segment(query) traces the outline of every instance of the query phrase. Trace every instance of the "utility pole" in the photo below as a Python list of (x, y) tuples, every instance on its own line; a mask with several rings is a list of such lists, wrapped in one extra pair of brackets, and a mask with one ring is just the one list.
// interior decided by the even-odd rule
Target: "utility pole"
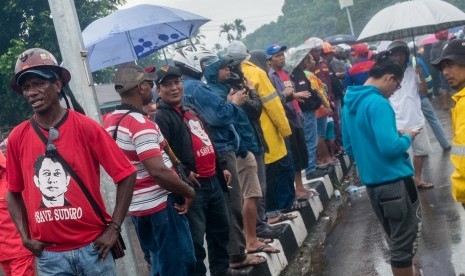
[(352, 36), (355, 36), (354, 33), (351, 17), (349, 9), (350, 6), (353, 6), (353, 0), (339, 0), (340, 8), (343, 9), (345, 8), (347, 13), (350, 29)]
[(347, 14), (349, 23), (352, 36), (355, 36), (354, 33), (352, 22), (350, 13), (349, 8), (349, 7), (344, 8), (346, 9)]
[[(62, 56), (66, 64), (66, 68), (70, 71), (71, 75), (70, 87), (77, 99), (84, 109), (87, 116), (102, 124), (102, 121), (88, 60), (81, 33), (79, 22), (76, 11), (74, 0), (48, 0)], [(129, 228), (126, 219), (122, 228), (122, 235), (127, 245), (126, 256), (116, 261), (117, 266), (117, 270), (120, 275), (137, 275), (135, 257), (129, 234)], [(107, 208), (111, 213), (115, 204), (116, 192), (115, 185), (106, 172), (101, 167), (101, 190), (105, 200)]]

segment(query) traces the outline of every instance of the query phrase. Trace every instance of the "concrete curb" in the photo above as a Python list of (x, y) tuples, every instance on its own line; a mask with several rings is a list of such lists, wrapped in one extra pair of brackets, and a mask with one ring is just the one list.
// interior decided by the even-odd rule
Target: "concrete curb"
[(328, 205), (334, 193), (334, 186), (338, 187), (348, 173), (352, 165), (347, 155), (341, 155), (338, 157), (340, 164), (330, 168), (328, 174), (323, 177), (307, 180), (303, 178), (304, 186), (317, 190), (320, 195), (312, 197), (309, 201), (309, 206), (291, 213), (298, 217), (291, 221), (286, 221), (279, 223), (286, 225), (285, 232), (271, 244), (282, 251), (277, 254), (258, 253), (267, 259), (266, 263), (256, 266), (236, 270), (237, 275), (272, 276), (277, 276), (283, 271), (288, 264), (288, 260), (291, 260), (308, 235), (310, 230), (316, 225), (322, 212)]

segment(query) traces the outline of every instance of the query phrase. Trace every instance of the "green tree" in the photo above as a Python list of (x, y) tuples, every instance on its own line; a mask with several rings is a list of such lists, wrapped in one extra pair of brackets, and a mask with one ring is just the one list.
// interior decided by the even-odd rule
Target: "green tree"
[(235, 38), (231, 32), (235, 30), (235, 25), (232, 23), (225, 23), (220, 26), (220, 37), (224, 32), (226, 35), (226, 37), (228, 41), (229, 42), (233, 41)]
[[(263, 49), (268, 45), (275, 42), (290, 46), (296, 46), (302, 43), (308, 38), (314, 36), (322, 38), (339, 33), (350, 34), (350, 28), (345, 10), (340, 9), (338, 1), (334, 0), (286, 0), (282, 9), (283, 15), (278, 17), (277, 21), (266, 24), (244, 38), (244, 43), (251, 49)], [(353, 5), (350, 9), (355, 34), (358, 35), (366, 24), (374, 15), (382, 9), (398, 2), (398, 0), (355, 0)], [(454, 5), (465, 12), (465, 1), (461, 0), (444, 0)]]
[[(49, 50), (60, 61), (61, 57), (52, 19), (47, 0), (2, 0), (2, 17), (0, 20), (0, 39), (2, 42), (0, 48), (0, 126), (8, 125), (12, 127), (31, 115), (31, 111), (23, 99), (15, 93), (9, 88), (9, 81), (14, 71), (14, 67), (17, 55), (26, 49), (34, 47), (40, 47)], [(108, 14), (117, 9), (118, 6), (124, 4), (127, 0), (75, 0), (75, 5), (82, 30), (93, 21)]]
[(238, 40), (242, 40), (242, 36), (243, 34), (246, 30), (246, 28), (244, 24), (242, 19), (235, 19), (234, 22), (234, 26), (236, 33), (236, 35), (235, 39)]

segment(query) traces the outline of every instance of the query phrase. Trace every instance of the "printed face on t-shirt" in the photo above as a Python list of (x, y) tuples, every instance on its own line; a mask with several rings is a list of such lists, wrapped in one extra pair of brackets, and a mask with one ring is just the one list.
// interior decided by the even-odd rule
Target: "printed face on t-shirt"
[(49, 157), (39, 156), (38, 160), (36, 161), (35, 168), (34, 182), (35, 184), (42, 194), (42, 202), (45, 207), (52, 207), (63, 206), (65, 205), (64, 194), (67, 192), (70, 181), (70, 177), (63, 167), (62, 164), (57, 161), (56, 162)]
[(202, 127), (199, 121), (190, 119), (187, 122), (192, 133), (194, 135), (201, 139), (206, 146), (211, 146), (212, 144), (208, 136)]

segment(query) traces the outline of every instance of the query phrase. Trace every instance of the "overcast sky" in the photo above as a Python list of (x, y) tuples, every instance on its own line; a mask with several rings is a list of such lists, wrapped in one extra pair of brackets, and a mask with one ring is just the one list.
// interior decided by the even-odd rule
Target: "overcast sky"
[[(213, 48), (215, 43), (219, 43), (226, 47), (227, 43), (225, 35), (219, 36), (219, 26), (226, 22), (231, 23), (237, 18), (242, 19), (247, 30), (246, 34), (252, 32), (262, 25), (277, 20), (278, 16), (282, 15), (282, 7), (285, 0), (127, 0), (127, 4), (120, 8), (126, 8), (141, 4), (149, 4), (172, 7), (188, 11), (205, 17), (212, 20), (201, 27), (201, 33), (206, 36), (205, 42), (207, 46)], [(272, 40), (272, 33), (270, 37)]]

